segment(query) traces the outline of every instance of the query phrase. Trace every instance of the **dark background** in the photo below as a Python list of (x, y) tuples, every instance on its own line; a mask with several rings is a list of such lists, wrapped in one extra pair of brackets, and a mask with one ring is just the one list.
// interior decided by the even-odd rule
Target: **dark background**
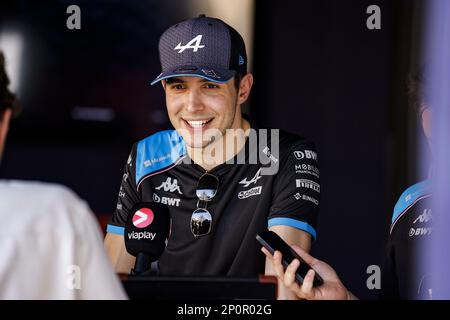
[[(392, 210), (397, 198), (407, 186), (423, 178), (417, 176), (415, 159), (417, 140), (421, 139), (414, 114), (409, 108), (406, 93), (406, 73), (417, 59), (420, 31), (421, 2), (405, 0), (366, 0), (264, 1), (257, 0), (255, 5), (254, 48), (253, 53), (255, 84), (248, 110), (259, 125), (279, 128), (298, 133), (314, 140), (319, 151), (322, 191), (318, 238), (313, 247), (315, 255), (331, 264), (351, 290), (361, 298), (376, 298), (377, 291), (366, 288), (366, 268), (370, 265), (381, 265), (384, 246)], [(62, 183), (70, 187), (87, 200), (102, 222), (114, 210), (123, 167), (133, 142), (170, 125), (165, 112), (163, 92), (159, 86), (150, 87), (149, 82), (160, 72), (157, 51), (158, 37), (165, 29), (181, 19), (188, 18), (185, 7), (190, 1), (50, 1), (1, 1), (0, 6), (0, 29), (14, 28), (21, 31), (25, 40), (24, 73), (19, 96), (24, 108), (23, 116), (13, 121), (7, 146), (0, 172), (2, 178), (48, 181)], [(74, 119), (73, 112), (79, 107), (108, 109), (112, 116), (111, 121), (99, 121), (95, 119)], [(66, 7), (71, 4), (80, 5), (82, 13), (82, 30), (69, 32), (66, 27)], [(367, 7), (374, 4), (381, 8), (382, 19), (381, 30), (370, 30), (366, 28)]]

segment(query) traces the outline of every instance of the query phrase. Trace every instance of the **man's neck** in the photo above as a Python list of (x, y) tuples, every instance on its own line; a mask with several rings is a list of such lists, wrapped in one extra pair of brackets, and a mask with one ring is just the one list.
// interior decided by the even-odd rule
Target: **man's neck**
[(226, 162), (236, 156), (242, 149), (245, 145), (246, 139), (249, 133), (249, 129), (251, 128), (249, 121), (241, 117), (240, 125), (236, 130), (229, 129), (225, 135), (203, 148), (194, 148), (188, 147), (187, 152), (191, 159), (197, 164), (207, 171), (211, 170), (215, 167)]

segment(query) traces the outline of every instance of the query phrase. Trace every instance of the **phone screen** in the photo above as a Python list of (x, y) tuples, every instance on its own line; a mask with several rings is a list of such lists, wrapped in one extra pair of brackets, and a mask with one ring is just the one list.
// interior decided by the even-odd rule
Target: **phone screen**
[[(285, 269), (294, 259), (298, 259), (300, 261), (300, 265), (297, 269), (296, 274), (296, 279), (301, 285), (303, 282), (303, 280), (306, 274), (311, 268), (285, 241), (275, 233), (271, 231), (263, 232), (257, 234), (256, 239), (272, 254), (276, 251), (280, 251), (282, 255), (282, 262)], [(316, 271), (315, 276), (313, 283), (313, 286), (319, 286), (324, 283), (320, 276)]]

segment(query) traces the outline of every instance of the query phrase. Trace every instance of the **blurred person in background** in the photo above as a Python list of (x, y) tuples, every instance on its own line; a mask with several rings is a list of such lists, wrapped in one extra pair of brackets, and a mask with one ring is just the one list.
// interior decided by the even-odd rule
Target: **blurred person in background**
[[(429, 272), (420, 261), (422, 251), (430, 240), (432, 231), (431, 192), (431, 180), (432, 170), (429, 170), (429, 178), (411, 186), (404, 191), (394, 207), (389, 234), (384, 265), (381, 272), (381, 286), (379, 299), (429, 299), (433, 298), (432, 284)], [(262, 248), (267, 257), (272, 263), (280, 280), (300, 299), (355, 299), (356, 297), (345, 287), (332, 267), (324, 262), (314, 258), (297, 246), (293, 246), (294, 250), (314, 269), (309, 271), (302, 286), (295, 282), (295, 271), (299, 265), (299, 261), (294, 261), (284, 270), (282, 265), (280, 252), (276, 252), (273, 257), (266, 249)], [(408, 75), (408, 91), (410, 102), (420, 121), (431, 152), (433, 154), (432, 123), (432, 111), (427, 84), (425, 77), (427, 73), (423, 71)], [(313, 287), (314, 270), (323, 277), (324, 284), (318, 287)]]

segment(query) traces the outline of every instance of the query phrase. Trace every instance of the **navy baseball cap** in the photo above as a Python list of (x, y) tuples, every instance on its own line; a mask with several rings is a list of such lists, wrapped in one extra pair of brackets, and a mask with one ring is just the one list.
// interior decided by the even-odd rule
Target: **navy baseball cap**
[(183, 21), (171, 27), (162, 34), (159, 43), (159, 52), (162, 71), (160, 75), (150, 83), (153, 85), (161, 80), (173, 77), (192, 76), (201, 77), (213, 82), (224, 83), (231, 79), (234, 75), (239, 74), (243, 75), (247, 73), (247, 59), (244, 41), (237, 31), (219, 19), (204, 16), (200, 15), (199, 17)]

